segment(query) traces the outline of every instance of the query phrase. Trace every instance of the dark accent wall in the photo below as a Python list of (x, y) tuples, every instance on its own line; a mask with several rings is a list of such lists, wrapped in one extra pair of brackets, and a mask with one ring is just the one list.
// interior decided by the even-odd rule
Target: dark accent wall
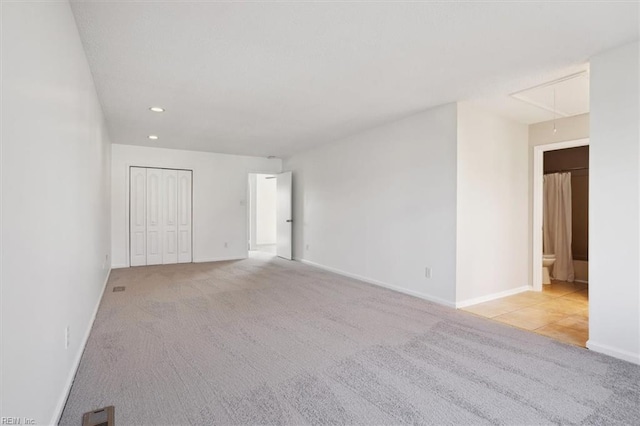
[(588, 260), (588, 216), (589, 194), (589, 146), (580, 147), (544, 152), (544, 173), (571, 172), (572, 202), (572, 251), (574, 260)]

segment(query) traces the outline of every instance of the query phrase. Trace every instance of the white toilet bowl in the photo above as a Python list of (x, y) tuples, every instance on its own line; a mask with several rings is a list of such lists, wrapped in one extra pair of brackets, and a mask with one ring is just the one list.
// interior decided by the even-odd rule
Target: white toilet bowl
[(543, 254), (542, 269), (542, 283), (546, 285), (551, 283), (549, 268), (553, 265), (556, 259), (554, 254), (549, 255)]

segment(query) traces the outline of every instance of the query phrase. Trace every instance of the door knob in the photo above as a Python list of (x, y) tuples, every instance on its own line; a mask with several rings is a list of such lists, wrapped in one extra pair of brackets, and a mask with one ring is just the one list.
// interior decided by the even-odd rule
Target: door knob
[(292, 222), (292, 219), (290, 219), (285, 221), (288, 223)]

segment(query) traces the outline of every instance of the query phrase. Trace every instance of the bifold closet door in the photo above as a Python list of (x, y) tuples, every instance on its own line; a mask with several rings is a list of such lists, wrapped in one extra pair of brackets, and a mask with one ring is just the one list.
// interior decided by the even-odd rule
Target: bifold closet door
[(130, 252), (131, 266), (185, 263), (192, 262), (192, 171), (181, 170), (131, 167), (130, 174)]
[(163, 198), (163, 229), (164, 233), (163, 244), (163, 264), (172, 264), (178, 262), (178, 235), (177, 216), (178, 210), (177, 206), (178, 198), (178, 192), (177, 188), (178, 182), (178, 170), (162, 170)]
[(177, 170), (178, 186), (178, 263), (187, 263), (192, 262), (192, 172), (184, 170)]
[(163, 263), (163, 247), (162, 206), (163, 199), (162, 182), (162, 169), (157, 169), (147, 168), (147, 194), (146, 198), (147, 214), (147, 265), (155, 265)]
[(132, 167), (130, 171), (130, 260), (131, 266), (139, 266), (147, 264), (146, 253), (146, 168)]
[(191, 171), (186, 170), (159, 169), (140, 167), (131, 167), (130, 182), (130, 238), (129, 247), (131, 255), (131, 266), (156, 265), (175, 263), (188, 263), (192, 261), (191, 250)]

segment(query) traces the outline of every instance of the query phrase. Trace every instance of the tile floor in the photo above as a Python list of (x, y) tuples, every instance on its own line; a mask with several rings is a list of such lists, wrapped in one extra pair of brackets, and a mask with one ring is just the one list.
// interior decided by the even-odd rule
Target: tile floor
[(560, 341), (584, 347), (588, 338), (588, 285), (583, 283), (572, 283), (555, 281), (551, 284), (543, 286), (543, 292), (530, 291), (467, 307), (464, 311), (505, 323), (510, 325), (542, 334)]

